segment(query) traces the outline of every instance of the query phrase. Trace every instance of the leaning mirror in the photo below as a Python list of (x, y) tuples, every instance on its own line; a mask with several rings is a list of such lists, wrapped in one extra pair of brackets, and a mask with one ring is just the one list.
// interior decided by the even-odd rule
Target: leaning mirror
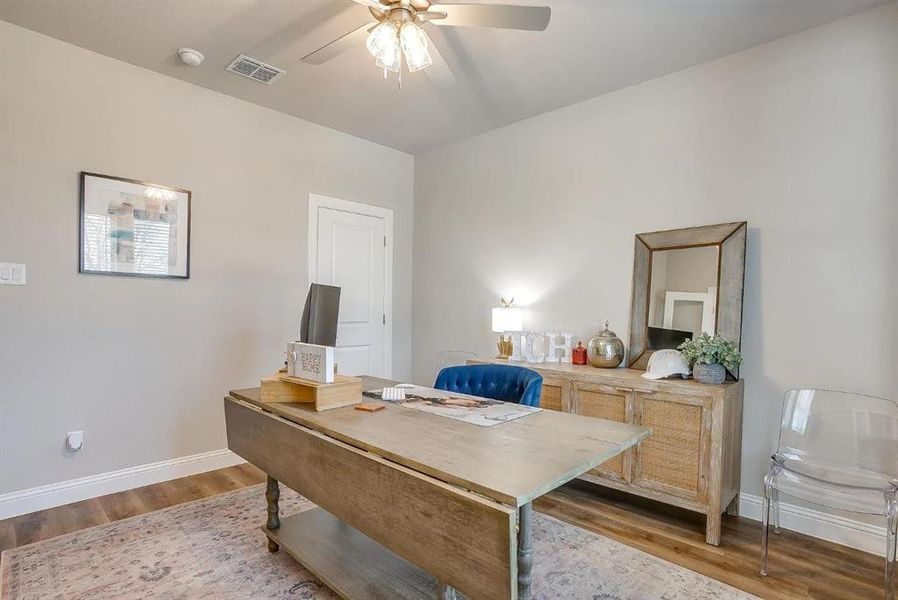
[[(747, 223), (739, 222), (683, 229), (637, 234), (635, 241), (634, 265), (630, 331), (630, 368), (645, 369), (652, 352), (660, 349), (675, 348), (685, 340), (705, 333), (722, 335), (740, 347), (746, 234)], [(738, 371), (728, 373), (738, 380)]]

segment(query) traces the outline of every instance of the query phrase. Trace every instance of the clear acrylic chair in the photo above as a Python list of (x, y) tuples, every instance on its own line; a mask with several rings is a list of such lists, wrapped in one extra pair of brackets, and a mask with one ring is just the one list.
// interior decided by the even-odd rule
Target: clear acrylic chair
[(452, 366), (459, 366), (467, 364), (467, 360), (478, 357), (476, 353), (468, 351), (454, 350), (446, 350), (438, 353), (436, 369), (434, 377), (444, 368)]
[(890, 400), (850, 393), (811, 389), (795, 389), (786, 393), (783, 406), (778, 448), (771, 458), (769, 470), (764, 480), (764, 501), (762, 509), (761, 574), (767, 576), (769, 516), (772, 508), (775, 532), (779, 533), (779, 497), (781, 493), (819, 505), (852, 512), (885, 516), (887, 529), (885, 584), (885, 599), (895, 599), (896, 536), (898, 532), (898, 404)]

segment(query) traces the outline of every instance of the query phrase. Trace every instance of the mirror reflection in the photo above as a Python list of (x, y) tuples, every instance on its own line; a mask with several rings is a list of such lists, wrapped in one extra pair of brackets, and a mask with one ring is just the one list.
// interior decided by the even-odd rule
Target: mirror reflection
[(651, 278), (649, 284), (649, 306), (647, 336), (647, 348), (651, 350), (675, 348), (685, 340), (699, 336), (703, 332), (714, 334), (716, 327), (716, 316), (719, 250), (717, 245), (653, 251), (651, 258)]

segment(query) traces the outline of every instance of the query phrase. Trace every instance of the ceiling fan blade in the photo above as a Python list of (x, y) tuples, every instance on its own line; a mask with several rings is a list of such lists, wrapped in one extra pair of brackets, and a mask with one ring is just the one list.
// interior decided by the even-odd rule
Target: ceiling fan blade
[(450, 68), (429, 35), (425, 34), (428, 40), (428, 51), (432, 60), (432, 64), (423, 71), (433, 83), (440, 87), (449, 87), (455, 84), (455, 78)]
[(371, 24), (368, 23), (348, 33), (305, 56), (301, 60), (306, 63), (313, 64), (321, 64), (351, 49), (365, 46), (365, 41)]
[(419, 20), (424, 21), (433, 21), (447, 18), (447, 13), (439, 11), (428, 11), (426, 12), (418, 12), (416, 16)]
[(353, 1), (366, 7), (373, 8), (382, 12), (386, 10), (386, 6), (377, 0), (353, 0)]
[(432, 11), (446, 13), (446, 18), (434, 19), (430, 21), (435, 25), (442, 26), (467, 26), (539, 31), (545, 30), (549, 22), (551, 13), (550, 7), (509, 5), (471, 4), (445, 4), (441, 3), (431, 6)]

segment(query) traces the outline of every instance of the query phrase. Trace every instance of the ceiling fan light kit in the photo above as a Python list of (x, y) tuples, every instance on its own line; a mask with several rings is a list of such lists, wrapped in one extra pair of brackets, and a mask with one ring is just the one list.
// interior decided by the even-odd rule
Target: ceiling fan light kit
[(386, 21), (376, 25), (367, 38), (366, 45), (370, 53), (376, 60), (376, 65), (381, 68), (398, 73), (401, 59), (400, 55), (399, 28), (392, 22)]
[(384, 70), (385, 79), (389, 70), (398, 74), (401, 88), (401, 73), (403, 58), (410, 74), (431, 66), (433, 61), (428, 49), (427, 35), (416, 23), (416, 10), (412, 7), (397, 6), (388, 13), (380, 13), (372, 7), (371, 11), (380, 21), (371, 31), (366, 41), (366, 46), (373, 57), (377, 66)]
[(413, 73), (426, 68), (432, 64), (432, 59), (428, 50), (428, 44), (426, 36), (423, 30), (413, 22), (408, 22), (403, 24), (400, 30), (400, 37), (402, 53), (404, 55), (409, 71)]
[(384, 78), (390, 72), (398, 73), (401, 88), (402, 63), (404, 59), (408, 72), (413, 73), (434, 66), (427, 74), (433, 82), (443, 86), (450, 85), (455, 81), (450, 69), (421, 25), (480, 27), (534, 31), (543, 31), (548, 25), (551, 13), (550, 7), (482, 4), (432, 4), (431, 0), (352, 0), (367, 7), (378, 23), (367, 24), (345, 34), (304, 57), (303, 63), (321, 64), (358, 45), (361, 36), (366, 36), (367, 49), (375, 59), (375, 64), (384, 71)]

